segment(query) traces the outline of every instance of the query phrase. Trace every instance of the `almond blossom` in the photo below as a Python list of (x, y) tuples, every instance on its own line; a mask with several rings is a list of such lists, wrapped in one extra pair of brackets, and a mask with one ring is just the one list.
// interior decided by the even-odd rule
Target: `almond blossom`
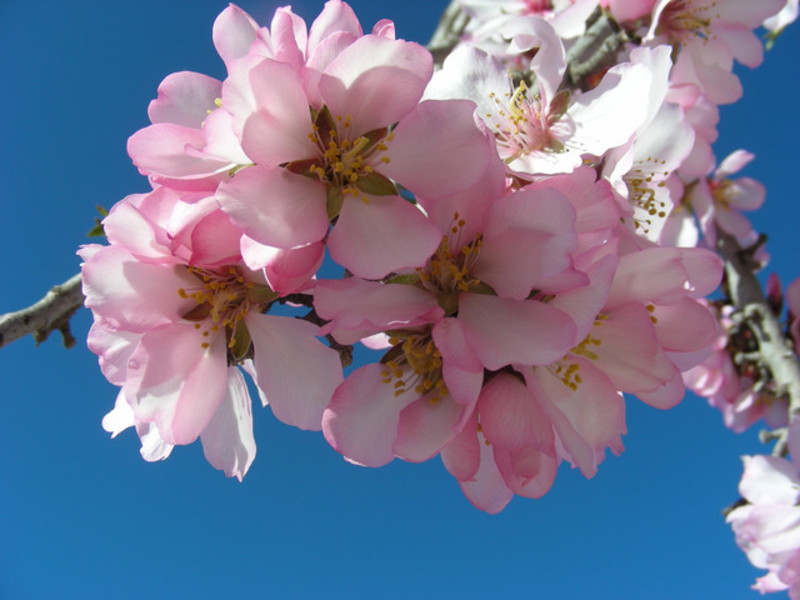
[(489, 512), (498, 512), (516, 495), (539, 497), (550, 489), (560, 460), (567, 460), (587, 477), (594, 477), (607, 447), (618, 455), (623, 449), (620, 436), (626, 433), (622, 392), (633, 394), (656, 408), (669, 409), (680, 401), (686, 392), (679, 373), (697, 363), (716, 332), (716, 323), (710, 312), (695, 300), (715, 288), (721, 276), (720, 262), (709, 252), (656, 248), (624, 256), (618, 268), (612, 255), (598, 262), (592, 272), (592, 295), (579, 291), (555, 297), (552, 304), (563, 309), (577, 301), (595, 316), (582, 330), (583, 339), (562, 357), (545, 365), (517, 363), (484, 386), (472, 420), (442, 451), (442, 459), (472, 503)]
[(515, 43), (525, 49), (539, 48), (530, 64), (533, 83), (512, 81), (502, 61), (478, 49), (464, 45), (456, 48), (447, 58), (441, 71), (437, 72), (426, 92), (427, 98), (469, 98), (478, 105), (478, 113), (495, 136), (498, 154), (507, 165), (509, 173), (529, 179), (534, 175), (572, 172), (588, 156), (600, 157), (611, 148), (624, 144), (644, 121), (650, 109), (648, 102), (641, 101), (660, 80), (666, 81), (668, 62), (654, 62), (644, 48), (632, 62), (613, 66), (595, 88), (583, 94), (572, 94), (567, 90), (558, 91), (566, 68), (564, 47), (552, 27), (542, 20), (532, 19), (530, 34), (515, 37)]
[[(241, 479), (254, 456), (249, 394), (237, 364), (251, 371), (263, 400), (280, 420), (305, 429), (320, 429), (322, 412), (341, 377), (338, 354), (316, 340), (317, 328), (310, 323), (286, 317), (263, 314), (279, 296), (268, 285), (263, 273), (248, 270), (238, 253), (238, 235), (228, 236), (229, 242), (202, 249), (204, 223), (213, 222), (218, 235), (226, 231), (216, 220), (221, 214), (215, 204), (191, 219), (177, 219), (177, 206), (164, 214), (165, 196), (158, 189), (151, 194), (131, 197), (116, 205), (104, 222), (111, 246), (84, 246), (83, 285), (86, 303), (96, 317), (88, 345), (100, 356), (101, 366), (111, 382), (123, 387), (116, 407), (105, 426), (115, 434), (133, 424), (143, 441), (143, 456), (149, 459), (165, 458), (173, 445), (188, 444), (201, 435), (208, 462)], [(199, 210), (203, 202), (186, 205), (189, 213)], [(204, 262), (186, 259), (204, 256)], [(316, 376), (307, 378), (309, 368)]]
[(751, 68), (759, 66), (763, 58), (763, 46), (753, 32), (765, 19), (776, 14), (782, 8), (783, 0), (765, 0), (757, 2), (746, 2), (738, 0), (659, 0), (654, 7), (650, 28), (643, 40), (653, 44), (667, 43), (677, 45), (680, 49), (671, 77), (672, 82), (697, 84), (715, 104), (726, 104), (738, 100), (742, 93), (741, 84), (732, 71), (734, 59)]
[[(575, 316), (543, 301), (558, 275), (571, 267), (569, 252), (575, 248), (574, 209), (562, 194), (552, 189), (536, 194), (522, 191), (495, 200), (484, 214), (473, 205), (464, 204), (465, 214), (455, 213), (448, 222), (438, 224), (444, 232), (440, 245), (423, 267), (381, 283), (352, 279), (319, 282), (315, 290), (315, 305), (320, 316), (331, 321), (327, 327), (341, 341), (352, 341), (384, 331), (389, 347), (380, 364), (367, 365), (353, 372), (336, 391), (323, 419), (323, 429), (329, 442), (351, 461), (370, 466), (385, 464), (396, 456), (419, 462), (435, 455), (471, 415), (482, 386), (484, 369), (497, 370), (515, 362), (546, 365), (564, 354), (576, 341), (578, 319), (583, 321), (582, 306), (574, 306)], [(528, 260), (509, 269), (511, 256), (528, 256)], [(582, 279), (570, 286), (587, 285)]]
[(730, 176), (745, 167), (755, 156), (743, 150), (737, 150), (724, 159), (710, 177), (702, 179), (689, 188), (685, 201), (691, 204), (694, 213), (697, 217), (702, 232), (707, 244), (713, 248), (717, 235), (717, 228), (734, 236), (743, 247), (751, 246), (758, 238), (749, 220), (741, 212), (759, 209), (765, 200), (765, 188), (761, 183), (750, 178), (731, 179)]
[(769, 570), (768, 574), (758, 579), (752, 587), (762, 593), (789, 590), (789, 597), (796, 600), (800, 597), (800, 506), (800, 477), (795, 459), (800, 453), (800, 424), (796, 419), (790, 427), (789, 443), (792, 460), (771, 456), (743, 456), (744, 472), (738, 488), (745, 502), (728, 513), (726, 521), (730, 523), (736, 536), (736, 541), (754, 566)]

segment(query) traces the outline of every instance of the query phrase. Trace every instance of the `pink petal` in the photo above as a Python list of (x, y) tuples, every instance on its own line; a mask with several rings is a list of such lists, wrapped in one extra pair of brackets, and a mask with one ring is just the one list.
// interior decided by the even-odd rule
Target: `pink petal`
[(691, 352), (703, 349), (711, 344), (718, 332), (718, 323), (707, 307), (692, 299), (686, 298), (675, 304), (667, 306), (656, 306), (652, 314), (656, 319), (655, 328), (659, 343), (666, 351)]
[(419, 397), (410, 392), (395, 396), (393, 385), (383, 382), (386, 366), (378, 364), (368, 364), (351, 373), (344, 383), (337, 388), (330, 404), (323, 416), (322, 427), (326, 440), (349, 460), (361, 465), (375, 467), (384, 465), (394, 459), (394, 448), (401, 410)]
[(253, 362), (256, 375), (256, 383), (264, 393), (276, 417), (283, 422), (304, 429), (321, 430), (322, 414), (329, 403), (334, 390), (342, 381), (342, 369), (338, 353), (320, 342), (315, 336), (320, 330), (311, 323), (293, 318), (249, 313), (245, 318), (254, 346)]
[(127, 146), (128, 153), (135, 165), (144, 173), (176, 178), (199, 179), (227, 171), (232, 165), (229, 161), (198, 157), (187, 153), (187, 147), (200, 150), (207, 144), (202, 130), (169, 123), (156, 123), (136, 132), (129, 138)]
[(512, 451), (518, 450), (528, 446), (553, 455), (555, 451), (555, 438), (551, 421), (521, 380), (511, 374), (501, 373), (492, 378), (482, 389), (478, 404), (483, 433), (487, 440), (499, 447)]
[(498, 295), (521, 301), (528, 297), (537, 284), (571, 265), (569, 252), (575, 248), (576, 240), (574, 229), (575, 212), (572, 206), (561, 193), (553, 189), (543, 189), (536, 192), (521, 191), (504, 197), (496, 201), (489, 213), (482, 247), (473, 271), (474, 275), (491, 285)]
[(333, 326), (339, 329), (385, 331), (435, 322), (442, 318), (444, 312), (431, 293), (411, 285), (370, 282), (355, 278), (348, 278), (340, 280), (320, 280), (315, 287), (314, 294), (317, 313), (321, 318), (333, 321)]
[(236, 367), (229, 367), (227, 377), (227, 392), (221, 404), (201, 436), (204, 455), (209, 463), (216, 468), (224, 471), (227, 477), (235, 477), (241, 481), (255, 458), (256, 446), (253, 434), (252, 404), (244, 377)]
[(527, 447), (514, 452), (499, 448), (495, 448), (494, 459), (506, 485), (512, 492), (525, 497), (540, 498), (550, 490), (554, 482), (557, 472), (558, 462), (557, 458), (550, 456), (531, 447)]
[[(432, 334), (435, 344), (441, 355), (443, 361), (442, 372), (444, 381), (450, 395), (456, 403), (469, 407), (474, 406), (480, 393), (484, 375), (484, 369), (468, 342), (460, 322), (457, 318), (445, 318), (433, 325)], [(470, 408), (467, 414), (472, 412)]]
[(135, 424), (135, 420), (133, 411), (126, 401), (124, 390), (120, 390), (115, 401), (115, 405), (113, 409), (102, 418), (102, 426), (104, 430), (110, 433), (113, 439), (121, 432)]
[(258, 25), (250, 15), (235, 5), (231, 4), (224, 10), (220, 14), (215, 21), (212, 31), (212, 37), (216, 50), (226, 64), (246, 54), (256, 37)]
[(493, 449), (486, 442), (485, 438), (479, 433), (478, 437), (480, 454), (480, 465), (473, 479), (460, 482), (462, 491), (474, 506), (490, 514), (496, 514), (503, 510), (513, 497), (513, 492), (507, 487), (495, 461)]
[(327, 232), (329, 223), (325, 208), (325, 191), (322, 183), (293, 173), (285, 169), (260, 166), (256, 166), (239, 171), (230, 182), (220, 185), (217, 196), (220, 206), (243, 232), (260, 243), (281, 248), (293, 248), (320, 241)]
[(574, 322), (562, 311), (535, 300), (519, 301), (478, 294), (462, 294), (459, 303), (459, 319), (462, 323), (466, 334), (483, 365), (490, 370), (496, 370), (513, 363), (532, 365), (545, 365), (558, 360), (576, 343)]
[(659, 409), (666, 410), (672, 408), (682, 401), (685, 395), (686, 389), (680, 373), (677, 368), (673, 367), (672, 377), (663, 382), (655, 390), (634, 390), (633, 393), (642, 401), (649, 405)]
[(621, 437), (626, 432), (624, 399), (621, 393), (617, 391), (606, 376), (589, 361), (570, 355), (569, 362), (578, 366), (577, 373), (581, 379), (574, 389), (564, 383), (561, 378), (548, 369), (534, 369), (525, 377), (531, 390), (540, 401), (545, 412), (552, 421), (567, 458), (587, 479), (596, 475), (598, 463), (602, 461), (606, 446), (618, 455), (623, 449)]
[(618, 260), (617, 255), (608, 255), (596, 263), (589, 272), (589, 280), (587, 284), (557, 294), (549, 305), (562, 311), (570, 316), (577, 326), (577, 339), (582, 339), (589, 334), (594, 321), (604, 305), (611, 287)]
[[(315, 157), (319, 151), (315, 144), (308, 138), (313, 131), (308, 103), (299, 74), (294, 68), (287, 64), (265, 59), (249, 70), (249, 82), (257, 104), (255, 113), (246, 118), (242, 133), (242, 148), (255, 163), (274, 166), (290, 161)], [(276, 86), (274, 82), (280, 82), (280, 86)]]
[(120, 386), (124, 385), (127, 377), (127, 364), (142, 335), (123, 331), (112, 331), (106, 328), (103, 321), (96, 319), (92, 325), (87, 336), (87, 346), (94, 353), (98, 355), (99, 364), (103, 374), (112, 384)]
[(239, 248), (240, 240), (242, 236), (241, 230), (233, 225), (228, 216), (220, 210), (216, 210), (201, 220), (194, 228), (191, 235), (191, 244), (192, 252), (190, 260), (191, 264), (209, 266), (215, 265), (238, 264), (241, 259)]
[(191, 443), (200, 435), (212, 418), (226, 393), (227, 349), (224, 335), (203, 337), (200, 331), (189, 325), (175, 325), (150, 332), (144, 336), (128, 363), (128, 379), (126, 393), (138, 420), (155, 422), (159, 435), (167, 443), (177, 445)]
[(460, 481), (465, 481), (473, 479), (480, 465), (480, 451), (478, 438), (476, 434), (477, 426), (477, 413), (473, 412), (461, 431), (441, 450), (441, 456), (443, 463), (450, 474)]
[(83, 265), (83, 292), (86, 297), (85, 305), (103, 318), (114, 328), (134, 332), (142, 332), (178, 321), (195, 303), (181, 297), (177, 291), (181, 288), (190, 287), (197, 283), (197, 279), (190, 275), (186, 269), (177, 266), (139, 262), (121, 247), (109, 246), (99, 251)]
[(474, 185), (485, 171), (490, 161), (498, 161), (493, 139), (478, 128), (475, 123), (475, 105), (469, 100), (428, 100), (420, 104), (400, 121), (393, 133), (394, 137), (387, 145), (390, 162), (380, 167), (381, 172), (398, 182), (416, 195), (432, 200), (446, 197)]
[(591, 359), (611, 380), (618, 390), (631, 393), (656, 389), (674, 377), (674, 368), (659, 346), (649, 314), (643, 307), (636, 305), (627, 305), (607, 313), (608, 318), (597, 323), (590, 333), (592, 340), (585, 344), (583, 355)]
[(344, 50), (328, 65), (319, 82), (319, 89), (333, 116), (351, 116), (355, 133), (359, 134), (397, 123), (416, 106), (432, 73), (433, 67), (431, 54), (419, 44), (368, 35), (360, 38)]
[(361, 37), (363, 32), (357, 17), (351, 7), (343, 2), (326, 2), (322, 11), (312, 24), (308, 36), (308, 44), (309, 54), (313, 52), (318, 44), (330, 35), (344, 31), (350, 34), (355, 38)]
[(793, 505), (797, 504), (800, 487), (800, 480), (798, 476), (796, 467), (786, 459), (770, 456), (756, 455), (758, 456), (743, 456), (744, 472), (739, 485), (739, 492), (747, 501), (753, 504), (771, 505), (784, 504)]
[(185, 71), (170, 74), (158, 86), (158, 97), (149, 104), (148, 115), (152, 123), (165, 122), (192, 128), (200, 128), (208, 115), (208, 111), (216, 108), (215, 100), (221, 96), (221, 81), (199, 73)]
[(448, 397), (433, 400), (426, 397), (413, 402), (401, 410), (398, 426), (397, 435), (393, 449), (394, 454), (406, 460), (413, 462), (421, 462), (427, 460), (437, 454), (457, 433), (457, 425), (461, 419), (464, 408), (454, 402)]
[[(287, 250), (281, 249), (272, 249), (275, 251), (264, 265), (264, 273), (271, 288), (280, 295), (286, 295), (300, 290), (308, 284), (322, 264), (324, 257), (324, 246), (320, 241), (301, 248)], [(260, 248), (269, 248), (264, 246)]]
[(270, 25), (271, 46), (277, 61), (291, 65), (294, 69), (299, 69), (303, 65), (304, 53), (307, 43), (307, 27), (305, 21), (291, 11), (291, 7), (281, 7), (276, 10)]
[(421, 211), (407, 201), (397, 196), (371, 197), (364, 199), (357, 197), (346, 197), (339, 218), (328, 239), (328, 248), (333, 259), (357, 276), (369, 279), (378, 279), (392, 272), (421, 267), (438, 246), (441, 240), (442, 233)]

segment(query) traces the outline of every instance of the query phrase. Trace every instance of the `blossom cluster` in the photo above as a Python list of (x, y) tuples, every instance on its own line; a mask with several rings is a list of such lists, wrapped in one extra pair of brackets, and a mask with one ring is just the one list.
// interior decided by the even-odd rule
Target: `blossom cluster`
[[(712, 151), (720, 103), (735, 101), (741, 91), (732, 61), (756, 67), (763, 55), (753, 29), (782, 9), (783, 1), (648, 1), (461, 2), (472, 23), (438, 70), (425, 47), (397, 38), (391, 21), (380, 21), (366, 34), (349, 5), (330, 0), (310, 26), (287, 7), (279, 8), (267, 28), (232, 4), (215, 21), (212, 39), (228, 73), (222, 81), (191, 71), (166, 76), (148, 110), (151, 124), (129, 138), (128, 153), (153, 189), (118, 202), (103, 222), (109, 245), (82, 248), (84, 293), (96, 319), (88, 340), (107, 378), (122, 389), (103, 426), (114, 434), (134, 425), (146, 460), (164, 459), (174, 447), (200, 438), (210, 464), (242, 479), (255, 456), (250, 388), (284, 423), (322, 432), (332, 447), (353, 463), (377, 468), (397, 458), (417, 463), (438, 455), (473, 505), (490, 513), (501, 511), (514, 495), (540, 497), (550, 489), (562, 461), (593, 477), (607, 449), (620, 454), (626, 429), (624, 393), (663, 410), (681, 402), (691, 370), (708, 363), (719, 340), (718, 315), (705, 300), (722, 280), (722, 263), (711, 248), (718, 227), (748, 244), (755, 235), (739, 211), (758, 207), (765, 196), (758, 182), (729, 180), (750, 158), (740, 152), (716, 166)], [(575, 43), (598, 15), (630, 33), (613, 52), (581, 71)], [(343, 372), (352, 345), (374, 352), (376, 359)]]

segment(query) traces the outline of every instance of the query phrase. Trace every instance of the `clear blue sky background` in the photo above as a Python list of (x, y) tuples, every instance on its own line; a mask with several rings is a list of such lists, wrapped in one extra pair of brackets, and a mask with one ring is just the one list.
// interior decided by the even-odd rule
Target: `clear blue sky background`
[[(755, 431), (739, 436), (723, 428), (720, 415), (695, 396), (666, 413), (629, 400), (626, 451), (620, 458), (609, 456), (591, 482), (563, 465), (552, 491), (542, 500), (515, 499), (500, 516), (488, 516), (471, 507), (437, 458), (419, 466), (398, 462), (374, 471), (349, 465), (317, 435), (277, 423), (268, 410), (255, 409), (258, 456), (243, 484), (226, 478), (204, 461), (200, 444), (177, 448), (167, 461), (151, 465), (141, 460), (132, 430), (111, 441), (99, 423), (113, 405), (116, 389), (104, 380), (91, 353), (82, 345), (66, 352), (55, 339), (37, 348), (26, 338), (0, 351), (0, 600), (109, 598), (336, 598), (745, 599), (759, 597), (748, 588), (757, 574), (738, 549), (719, 511), (736, 499), (741, 455), (763, 451)], [(76, 249), (93, 223), (95, 204), (109, 206), (127, 194), (148, 189), (125, 153), (126, 137), (147, 124), (146, 108), (163, 76), (187, 69), (224, 76), (211, 41), (211, 25), (226, 3), (212, 0), (44, 1), (0, 0), (0, 166), (2, 199), (0, 313), (21, 308), (78, 270)], [(717, 157), (743, 146), (758, 155), (745, 172), (768, 185), (768, 205), (754, 220), (770, 237), (773, 266), (785, 282), (799, 275), (798, 115), (800, 36), (794, 29), (783, 36), (760, 70), (742, 73), (746, 96), (738, 105), (724, 109)], [(395, 20), (399, 37), (424, 42), (430, 35), (446, 0), (392, 2), (352, 1), (366, 29), (381, 17)], [(276, 4), (248, 0), (241, 5), (263, 23), (268, 22)], [(73, 319), (74, 334), (83, 341), (91, 320), (86, 310)], [(293, 5), (310, 23), (323, 3), (304, 1)]]

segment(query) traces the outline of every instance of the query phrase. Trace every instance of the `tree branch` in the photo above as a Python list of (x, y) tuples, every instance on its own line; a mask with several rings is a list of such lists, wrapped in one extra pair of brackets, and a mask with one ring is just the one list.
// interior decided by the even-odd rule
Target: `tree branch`
[(462, 12), (458, 0), (452, 0), (440, 18), (438, 25), (427, 45), (427, 49), (430, 51), (434, 58), (434, 64), (440, 68), (444, 60), (459, 40), (470, 18)]
[(27, 308), (0, 316), (0, 348), (26, 335), (32, 334), (37, 345), (47, 339), (50, 333), (56, 330), (61, 332), (64, 346), (68, 348), (75, 344), (75, 339), (70, 332), (69, 321), (71, 317), (83, 303), (84, 297), (81, 288), (81, 276), (79, 272), (63, 284), (54, 286), (41, 300)]
[[(766, 299), (760, 285), (753, 272), (749, 250), (742, 248), (734, 237), (718, 229), (717, 236), (717, 250), (725, 261), (725, 271), (729, 297), (734, 306), (740, 311), (743, 318), (748, 324), (757, 341), (760, 361), (770, 372), (779, 397), (784, 396), (788, 399), (789, 411), (789, 421), (800, 414), (800, 363), (782, 330), (777, 317)], [(788, 428), (777, 432), (777, 441), (773, 451), (776, 456), (785, 456), (788, 448), (787, 444)]]

